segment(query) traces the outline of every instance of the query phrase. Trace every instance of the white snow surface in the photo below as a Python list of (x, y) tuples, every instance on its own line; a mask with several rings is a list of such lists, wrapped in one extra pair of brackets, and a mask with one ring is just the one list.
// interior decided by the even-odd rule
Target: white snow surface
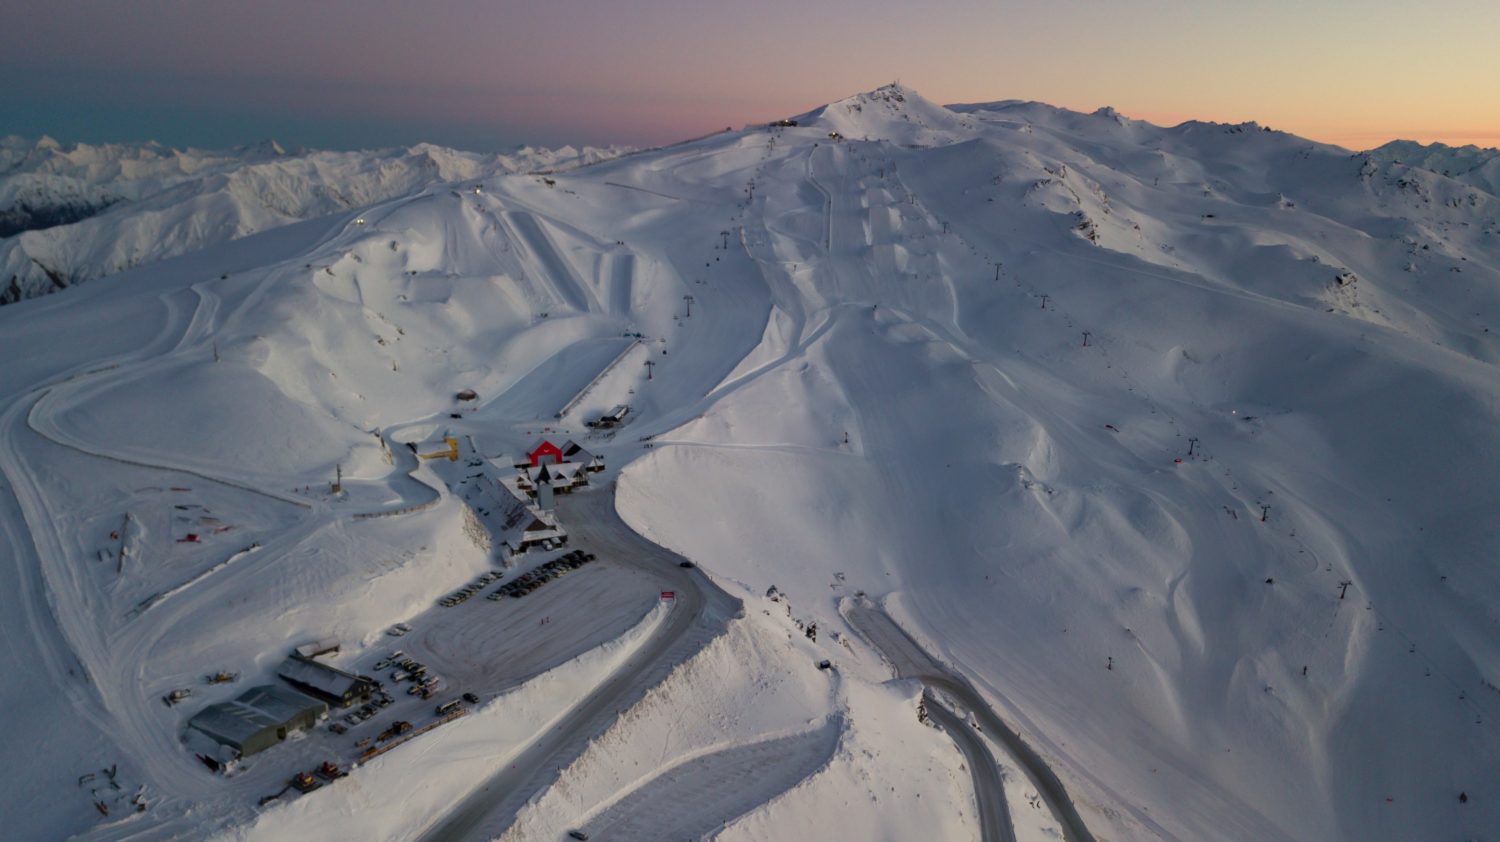
[(1397, 139), (1367, 152), (1370, 157), (1383, 162), (1399, 162), (1433, 171), (1480, 189), (1492, 195), (1500, 193), (1500, 149), (1471, 145), (1456, 147), (1441, 143), (1423, 144)]
[[(177, 739), (188, 715), (271, 675), (291, 645), (336, 635), (354, 660), (390, 646), (384, 633), (493, 565), (465, 531), (466, 509), (400, 442), (435, 450), (444, 432), (503, 467), (541, 435), (578, 439), (610, 464), (621, 515), (644, 535), (691, 558), (747, 605), (747, 617), (630, 711), (521, 815), (514, 838), (541, 838), (636, 798), (650, 804), (695, 757), (718, 775), (766, 741), (840, 729), (832, 759), (729, 823), (723, 839), (898, 838), (928, 819), (943, 839), (975, 832), (958, 749), (913, 717), (917, 688), (898, 682), (839, 617), (838, 600), (864, 590), (974, 686), (1051, 763), (1098, 839), (1275, 840), (1482, 838), (1500, 824), (1500, 625), (1495, 510), (1500, 503), (1500, 200), (1480, 183), (1243, 124), (1170, 127), (1016, 101), (944, 108), (893, 86), (810, 111), (794, 128), (751, 127), (554, 175), (475, 174), (137, 268), (104, 282), (0, 309), (0, 614), (7, 739), (0, 811), (15, 839), (267, 834), (289, 817), (326, 830), (360, 804), (401, 803), (406, 756), (449, 751), (443, 729), (256, 823), (255, 799), (322, 749), (321, 733), (269, 750), (238, 778), (210, 776)], [(415, 801), (382, 835), (407, 839), (505, 759), (497, 748), (457, 773), (430, 772), (450, 790)], [(99, 815), (80, 776), (114, 764), (127, 795), (144, 784), (147, 812)], [(624, 402), (633, 412), (616, 434), (589, 434), (582, 422)], [(565, 706), (588, 682), (517, 689)], [(222, 668), (243, 672), (240, 685), (205, 687), (200, 677)], [(791, 619), (820, 626), (818, 642), (786, 639)], [(793, 615), (759, 615), (774, 584)], [(159, 697), (187, 685), (196, 696), (171, 709)], [(819, 655), (838, 662), (836, 679), (808, 668)]]
[(564, 781), (528, 807), (502, 839), (508, 842), (557, 839), (569, 828), (581, 828), (597, 838), (648, 840), (715, 836), (722, 839), (844, 838), (873, 840), (960, 839), (978, 835), (969, 780), (956, 747), (934, 728), (917, 723), (917, 688), (904, 683), (845, 682), (839, 672), (819, 672), (814, 665), (828, 654), (805, 639), (790, 617), (788, 604), (759, 598), (731, 628), (649, 694), (565, 772)]
[(505, 153), (472, 153), (423, 143), (409, 148), (361, 151), (289, 150), (272, 141), (226, 150), (175, 149), (158, 144), (62, 144), (45, 137), (33, 143), (15, 136), (0, 137), (0, 236), (18, 228), (16, 235), (0, 237), (0, 303), (11, 303), (296, 221), (360, 207), (430, 186), (506, 173), (566, 169), (614, 157), (627, 150), (620, 148), (521, 148)]

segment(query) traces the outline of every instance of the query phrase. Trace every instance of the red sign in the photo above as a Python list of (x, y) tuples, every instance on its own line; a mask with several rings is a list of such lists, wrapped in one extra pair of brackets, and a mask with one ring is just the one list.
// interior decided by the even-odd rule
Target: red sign
[(661, 599), (666, 600), (675, 599), (675, 591), (661, 591)]

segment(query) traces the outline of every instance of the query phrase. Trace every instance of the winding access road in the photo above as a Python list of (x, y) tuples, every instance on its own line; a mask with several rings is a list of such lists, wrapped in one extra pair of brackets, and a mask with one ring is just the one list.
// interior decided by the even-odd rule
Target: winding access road
[(929, 715), (956, 743), (965, 757), (973, 779), (983, 842), (1018, 842), (998, 766), (984, 742), (974, 731), (966, 720), (931, 694), (924, 692), (924, 699)]
[(614, 486), (606, 490), (582, 492), (560, 499), (557, 512), (568, 528), (570, 545), (626, 566), (636, 567), (662, 581), (662, 589), (676, 591), (672, 609), (648, 639), (591, 693), (576, 703), (559, 721), (436, 822), (419, 838), (425, 842), (452, 842), (474, 838), (491, 839), (501, 834), (533, 796), (555, 783), (566, 767), (582, 753), (591, 739), (605, 731), (619, 714), (630, 708), (671, 671), (725, 631), (728, 621), (742, 612), (742, 605), (695, 568), (681, 567), (685, 559), (641, 537), (622, 521), (614, 507)]
[[(845, 615), (851, 625), (883, 655), (900, 677), (919, 680), (929, 689), (929, 712), (959, 744), (974, 771), (977, 798), (980, 804), (981, 824), (986, 842), (1007, 838), (992, 828), (1000, 808), (993, 806), (994, 801), (1004, 804), (1004, 795), (998, 773), (987, 750), (974, 755), (959, 734), (978, 740), (966, 723), (957, 717), (945, 724), (942, 714), (952, 712), (931, 703), (931, 690), (940, 690), (972, 713), (980, 725), (1001, 742), (1028, 775), (1060, 825), (1067, 842), (1095, 842), (1060, 780), (1040, 756), (1003, 722), (966, 679), (952, 672), (933, 658), (883, 610), (873, 604), (861, 603), (847, 608)], [(1003, 821), (1009, 833), (1014, 834), (1007, 807)], [(987, 760), (984, 764), (976, 763), (976, 756)], [(988, 771), (981, 774), (980, 765), (988, 766)]]

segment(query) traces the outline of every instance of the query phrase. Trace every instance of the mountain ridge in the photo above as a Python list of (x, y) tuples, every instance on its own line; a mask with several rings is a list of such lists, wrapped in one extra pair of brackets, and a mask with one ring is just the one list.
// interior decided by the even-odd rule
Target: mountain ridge
[[(1, 667), (31, 678), (0, 687), (0, 705), (42, 746), (0, 805), (39, 836), (212, 833), (246, 840), (348, 829), (415, 837), (526, 743), (475, 715), (445, 726), (441, 746), (484, 745), (483, 751), (396, 752), (314, 797), (258, 812), (250, 805), (315, 751), (348, 749), (321, 733), (267, 753), (239, 777), (210, 777), (179, 741), (186, 712), (159, 703), (185, 677), (231, 667), (269, 683), (289, 641), (339, 636), (356, 672), (381, 658), (392, 622), (410, 622), (419, 641), (455, 617), (494, 618), (514, 603), (431, 607), (497, 564), (473, 537), (470, 474), (510, 470), (542, 438), (578, 441), (605, 460), (618, 514), (638, 533), (688, 559), (746, 606), (730, 632), (579, 750), (553, 787), (526, 801), (506, 839), (551, 839), (683, 758), (805, 730), (812, 721), (849, 723), (821, 770), (720, 829), (725, 839), (805, 838), (807, 829), (876, 838), (973, 835), (972, 794), (952, 742), (916, 722), (917, 688), (897, 680), (844, 617), (851, 602), (873, 600), (1005, 718), (1053, 769), (1098, 838), (1269, 840), (1473, 838), (1500, 824), (1493, 758), (1500, 755), (1494, 509), (1500, 502), (1500, 199), (1443, 173), (1239, 123), (1166, 127), (1021, 103), (946, 109), (889, 86), (806, 111), (794, 125), (760, 125), (554, 174), (497, 173), (442, 183), (126, 271), (112, 279), (0, 310), (0, 469), (0, 558), (17, 587), (0, 591)], [(72, 799), (81, 756), (167, 796), (136, 822), (113, 830)], [(124, 509), (149, 525), (130, 564), (93, 562)], [(531, 647), (613, 605), (604, 599), (546, 609), (573, 614), (504, 643)], [(180, 505), (207, 505), (236, 530), (181, 544)], [(1019, 771), (1005, 781), (1018, 822), (1040, 814)], [(436, 468), (407, 454), (440, 450), (451, 435), (469, 462)], [(617, 433), (585, 426), (619, 404), (632, 408)], [(419, 777), (425, 806), (404, 813), (403, 787)], [(536, 711), (526, 694), (504, 711), (523, 726)], [(214, 566), (253, 540), (263, 547), (227, 568)], [(170, 589), (167, 607), (131, 611)], [(1049, 839), (1044, 816), (1022, 838)]]

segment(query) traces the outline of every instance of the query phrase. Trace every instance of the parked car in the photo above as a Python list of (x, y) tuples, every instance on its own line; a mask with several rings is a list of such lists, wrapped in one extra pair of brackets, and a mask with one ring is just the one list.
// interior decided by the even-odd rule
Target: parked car
[(462, 694), (462, 699), (469, 704), (478, 704), (480, 700), (477, 695), (471, 692), (466, 692)]

